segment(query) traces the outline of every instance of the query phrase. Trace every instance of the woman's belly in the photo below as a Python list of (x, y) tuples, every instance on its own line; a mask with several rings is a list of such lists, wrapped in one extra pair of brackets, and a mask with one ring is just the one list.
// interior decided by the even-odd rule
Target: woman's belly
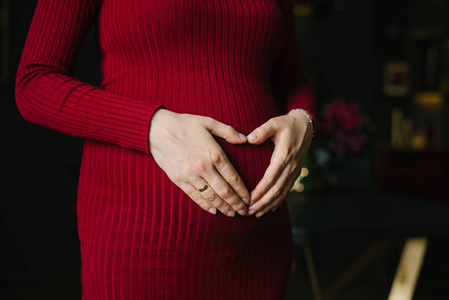
[[(247, 135), (270, 119), (279, 115), (279, 109), (275, 100), (272, 94), (270, 84), (249, 85), (245, 90), (232, 85), (227, 90), (222, 87), (213, 94), (214, 88), (209, 86), (202, 94), (186, 93), (174, 101), (164, 100), (164, 105), (168, 109), (176, 112), (210, 117), (227, 125), (233, 126), (237, 131)], [(274, 147), (273, 143), (270, 138), (260, 145), (252, 145), (248, 143), (242, 144), (231, 144), (221, 137), (215, 136), (216, 140), (228, 157), (233, 166), (238, 172), (246, 184), (248, 189), (253, 189), (257, 183), (262, 177), (269, 164)]]
[[(290, 244), (290, 231), (287, 205), (282, 206), (274, 213), (270, 212), (260, 218), (246, 216), (226, 217), (220, 213), (212, 215), (202, 209), (195, 203), (177, 186), (173, 183), (150, 155), (142, 152), (87, 140), (84, 149), (79, 182), (78, 211), (80, 239), (89, 236), (89, 230), (110, 230), (109, 225), (119, 228), (125, 224), (135, 224), (152, 239), (149, 248), (160, 244), (159, 233), (174, 228), (181, 232), (187, 232), (194, 228), (199, 235), (225, 247), (221, 243), (227, 239), (252, 241), (257, 244), (260, 240), (261, 232), (279, 243)], [(264, 88), (243, 91), (234, 86), (226, 91), (222, 89), (218, 95), (205, 92), (200, 94), (187, 92), (174, 98), (162, 93), (155, 93), (167, 109), (180, 113), (192, 114), (211, 117), (232, 127), (246, 135), (271, 118), (279, 115), (279, 110), (267, 84)], [(270, 138), (260, 145), (242, 144), (232, 144), (219, 137), (215, 137), (218, 144), (223, 149), (229, 160), (243, 180), (250, 193), (262, 178), (269, 165), (274, 146)], [(101, 243), (102, 240), (86, 238), (92, 243)], [(99, 224), (106, 224), (104, 228), (93, 228)], [(189, 232), (184, 238), (192, 238)], [(207, 91), (213, 91), (213, 87), (208, 87)], [(190, 247), (186, 239), (185, 247)]]
[[(233, 278), (234, 274), (248, 274), (243, 280), (235, 283), (236, 287), (258, 285), (270, 278), (280, 286), (284, 285), (290, 275), (293, 248), (288, 210), (285, 203), (274, 212), (270, 212), (261, 217), (236, 215), (233, 219), (220, 213), (213, 215), (203, 210), (169, 179), (149, 155), (131, 150), (94, 142), (86, 142), (77, 205), (79, 234), (83, 264), (87, 268), (84, 274), (96, 274), (97, 270), (101, 270), (100, 283), (108, 284), (115, 280), (136, 284), (139, 280), (138, 274), (146, 274), (144, 286), (157, 295), (163, 288), (157, 284), (163, 277), (167, 286), (182, 286), (181, 290), (189, 290), (197, 281), (211, 289), (212, 284), (222, 277)], [(229, 145), (220, 141), (229, 158), (243, 178), (248, 189), (252, 189), (260, 179), (268, 165), (272, 147), (270, 143), (261, 146), (239, 145)], [(119, 259), (120, 263), (113, 263), (110, 257)], [(190, 278), (198, 278), (193, 284)]]
[[(173, 247), (178, 247), (186, 251), (199, 246), (194, 243), (201, 243), (202, 247), (209, 247), (209, 244), (203, 244), (205, 239), (223, 251), (222, 260), (240, 258), (239, 254), (227, 248), (234, 243), (244, 243), (245, 251), (253, 251), (245, 248), (250, 246), (256, 249), (268, 240), (279, 245), (287, 252), (291, 246), (290, 220), (287, 207), (285, 203), (274, 212), (267, 213), (262, 217), (236, 215), (233, 219), (218, 212), (216, 216), (210, 214), (202, 209), (172, 182), (151, 156), (137, 151), (86, 140), (83, 156), (79, 182), (77, 207), (80, 242), (88, 247), (109, 247), (107, 243), (112, 231), (114, 238), (129, 239), (137, 233), (144, 236), (147, 241), (148, 251), (174, 251)], [(257, 146), (247, 144), (233, 145), (219, 138), (218, 143), (222, 146), (230, 161), (242, 178), (249, 192), (258, 184), (269, 164), (274, 144), (270, 140)], [(172, 239), (163, 235), (168, 232), (173, 235)]]
[[(105, 258), (110, 257), (125, 257), (124, 261), (130, 261), (130, 274), (149, 274), (149, 290), (156, 291), (161, 288), (156, 284), (158, 278), (167, 278), (167, 284), (173, 287), (184, 283), (183, 289), (190, 289), (189, 278), (199, 277), (202, 282), (211, 282), (211, 274), (222, 276), (222, 268), (227, 268), (231, 279), (234, 272), (241, 274), (254, 267), (247, 281), (239, 284), (250, 286), (257, 282), (262, 282), (272, 274), (280, 287), (287, 281), (291, 266), (293, 247), (288, 209), (285, 203), (274, 212), (269, 212), (261, 217), (236, 215), (233, 219), (220, 213), (212, 215), (201, 208), (173, 183), (150, 155), (137, 151), (86, 140), (83, 156), (77, 205), (78, 227), (82, 257), (86, 266), (105, 271), (113, 278), (123, 278), (128, 281), (129, 276), (123, 273), (122, 265), (113, 265)], [(274, 144), (269, 140), (260, 145), (243, 144), (239, 145), (230, 144), (222, 139), (216, 139), (241, 177), (250, 192), (260, 180), (269, 164)], [(232, 124), (248, 133), (249, 129), (241, 124), (257, 126), (261, 124), (239, 119), (246, 122)], [(187, 278), (181, 283), (175, 280), (179, 278)], [(179, 274), (175, 277), (168, 277), (167, 274)]]

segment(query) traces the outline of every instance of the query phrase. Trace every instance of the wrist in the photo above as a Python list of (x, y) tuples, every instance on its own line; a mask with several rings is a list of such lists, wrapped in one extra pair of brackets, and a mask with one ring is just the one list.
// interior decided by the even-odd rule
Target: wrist
[(292, 115), (296, 117), (296, 118), (300, 118), (305, 124), (311, 128), (312, 135), (312, 139), (314, 137), (315, 133), (315, 128), (312, 115), (310, 115), (310, 113), (303, 109), (293, 109), (289, 111), (288, 115)]
[(158, 134), (161, 130), (161, 126), (165, 127), (167, 120), (172, 112), (164, 108), (158, 108), (153, 114), (153, 115), (150, 120), (150, 123), (148, 135), (148, 149), (151, 154), (154, 144), (155, 136), (156, 136), (160, 135)]

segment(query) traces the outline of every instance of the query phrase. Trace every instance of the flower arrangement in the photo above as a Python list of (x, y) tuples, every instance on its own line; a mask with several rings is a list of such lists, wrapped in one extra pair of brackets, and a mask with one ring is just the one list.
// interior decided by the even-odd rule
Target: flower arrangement
[(350, 103), (340, 99), (336, 99), (324, 105), (323, 112), (323, 119), (318, 121), (317, 127), (325, 136), (327, 146), (332, 153), (339, 155), (344, 155), (350, 153), (358, 153), (362, 152), (367, 139), (366, 133), (362, 131), (362, 119), (360, 114), (358, 105), (354, 103)]
[(327, 187), (340, 188), (355, 188), (364, 183), (362, 180), (368, 179), (369, 159), (366, 157), (367, 151), (368, 134), (367, 136), (368, 119), (360, 113), (359, 106), (355, 103), (338, 98), (325, 103), (321, 112), (321, 117), (317, 118), (317, 125), (316, 135), (307, 155), (304, 166), (308, 170), (308, 174), (307, 178), (300, 178), (309, 189), (322, 189)]

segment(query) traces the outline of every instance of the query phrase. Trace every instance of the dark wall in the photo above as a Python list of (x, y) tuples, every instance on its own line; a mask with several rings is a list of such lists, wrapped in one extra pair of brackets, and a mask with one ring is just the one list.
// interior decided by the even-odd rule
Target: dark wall
[[(10, 84), (0, 88), (2, 102), (4, 106), (6, 125), (5, 159), (7, 168), (1, 213), (1, 232), (5, 254), (0, 267), (2, 271), (70, 268), (79, 266), (79, 245), (76, 228), (76, 194), (78, 171), (82, 148), (82, 140), (61, 134), (24, 121), (17, 111), (14, 101), (13, 81), (27, 33), (36, 4), (36, 0), (10, 0), (11, 9)], [(346, 0), (348, 1), (336, 1), (344, 4), (339, 11), (325, 5), (318, 19), (298, 18), (298, 31), (304, 65), (307, 72), (317, 81), (319, 102), (323, 102), (335, 97), (343, 97), (352, 101), (359, 102), (364, 113), (370, 114), (372, 99), (372, 1)], [(100, 58), (92, 30), (79, 59), (75, 77), (98, 86), (100, 80), (99, 65)]]
[[(76, 224), (76, 195), (78, 172), (83, 144), (82, 140), (53, 131), (25, 121), (19, 113), (15, 105), (14, 94), (14, 83), (16, 71), (37, 1), (30, 0), (10, 1), (10, 70), (9, 85), (1, 87), (1, 99), (6, 108), (5, 112), (7, 140), (5, 144), (8, 153), (4, 157), (7, 163), (6, 190), (0, 213), (3, 242), (8, 259), (2, 260), (0, 269), (4, 271), (53, 269), (78, 267), (80, 258)], [(96, 44), (93, 30), (91, 30), (80, 56), (74, 76), (97, 86), (100, 81), (99, 63), (101, 59)]]
[(355, 0), (335, 1), (311, 1), (322, 4), (315, 6), (313, 15), (297, 18), (297, 30), (300, 46), (300, 52), (306, 71), (318, 85), (317, 95), (321, 104), (334, 98), (341, 98), (358, 103), (362, 112), (369, 116), (372, 110), (373, 96), (373, 78), (374, 8), (374, 0), (359, 1)]

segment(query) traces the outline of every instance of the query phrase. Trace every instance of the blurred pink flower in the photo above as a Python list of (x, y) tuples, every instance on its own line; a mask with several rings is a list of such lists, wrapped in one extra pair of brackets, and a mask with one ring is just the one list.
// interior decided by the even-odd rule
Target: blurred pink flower
[(320, 123), (320, 129), (329, 134), (333, 134), (342, 131), (349, 132), (356, 131), (361, 129), (361, 122), (359, 110), (357, 104), (353, 103), (349, 103), (341, 99), (335, 99), (325, 104), (323, 111), (323, 118)]
[(321, 131), (329, 136), (328, 146), (329, 150), (336, 154), (342, 155), (348, 153), (357, 153), (362, 151), (367, 139), (366, 134), (362, 132), (362, 124), (361, 117), (357, 103), (351, 103), (341, 99), (335, 99), (325, 104), (323, 111), (323, 118), (319, 121), (318, 125)]

